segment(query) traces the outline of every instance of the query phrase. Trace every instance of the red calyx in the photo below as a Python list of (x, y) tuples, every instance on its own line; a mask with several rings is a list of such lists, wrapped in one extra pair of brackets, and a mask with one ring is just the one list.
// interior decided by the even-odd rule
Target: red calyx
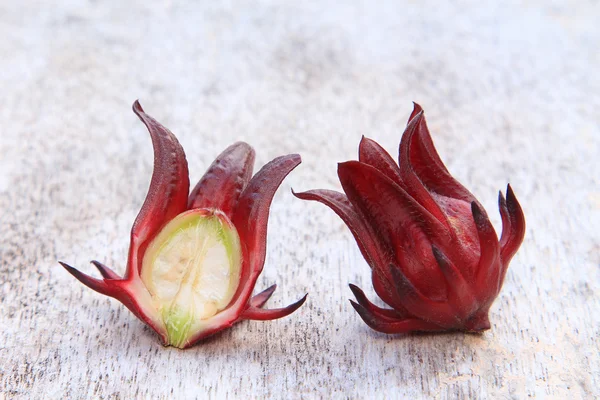
[(369, 301), (361, 289), (353, 285), (349, 285), (356, 299), (350, 302), (360, 316), (372, 328), (383, 333), (403, 333), (415, 331), (446, 331), (450, 330), (479, 331), (489, 329), (488, 310), (502, 287), (508, 264), (524, 239), (525, 221), (522, 210), (510, 186), (507, 187), (507, 198), (499, 193), (499, 205), (503, 226), (502, 237), (498, 239), (485, 211), (472, 194), (450, 175), (436, 151), (426, 124), (422, 108), (416, 103), (400, 143), (398, 164), (376, 141), (363, 137), (359, 146), (359, 159), (338, 164), (338, 175), (345, 194), (330, 190), (314, 190), (294, 194), (301, 199), (321, 202), (331, 208), (348, 226), (371, 269), (374, 290), (391, 309), (381, 308)]
[[(262, 308), (275, 289), (275, 285), (252, 297), (252, 292), (265, 261), (268, 216), (271, 202), (275, 192), (283, 180), (301, 161), (300, 156), (295, 154), (279, 157), (265, 165), (256, 175), (252, 175), (255, 154), (253, 148), (243, 142), (234, 143), (220, 154), (190, 194), (187, 162), (182, 147), (171, 132), (144, 112), (137, 100), (132, 109), (149, 130), (154, 149), (154, 170), (146, 199), (133, 225), (127, 270), (123, 278), (99, 262), (91, 261), (102, 275), (102, 279), (93, 278), (64, 263), (59, 262), (68, 272), (91, 289), (119, 300), (137, 316), (159, 334), (164, 344), (185, 348), (208, 336), (244, 319), (267, 320), (285, 317), (299, 308), (306, 299), (306, 295), (295, 303), (283, 308), (267, 310)], [(213, 263), (231, 283), (221, 285), (223, 293), (212, 294), (205, 299), (198, 287), (203, 286), (215, 291), (214, 275)], [(165, 262), (173, 255), (164, 249), (171, 246), (176, 253), (189, 251), (189, 262), (171, 267)], [(170, 284), (188, 285), (185, 293), (175, 292), (161, 284)], [(152, 242), (163, 235), (169, 246)], [(183, 227), (169, 228), (169, 224), (180, 220)], [(197, 315), (202, 312), (208, 317), (198, 320)], [(218, 300), (227, 304), (219, 309)], [(156, 268), (154, 272), (143, 268)]]

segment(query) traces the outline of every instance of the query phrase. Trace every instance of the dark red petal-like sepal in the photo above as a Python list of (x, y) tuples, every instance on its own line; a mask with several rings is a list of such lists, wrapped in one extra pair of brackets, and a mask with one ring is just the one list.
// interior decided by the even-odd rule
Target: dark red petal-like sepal
[(412, 332), (429, 332), (444, 331), (445, 329), (432, 323), (413, 318), (402, 319), (396, 320), (384, 318), (374, 314), (371, 311), (360, 304), (350, 300), (350, 302), (361, 318), (368, 326), (375, 330), (383, 333), (392, 334)]
[(495, 298), (497, 293), (489, 289), (496, 286), (499, 290), (498, 283), (501, 271), (501, 265), (499, 255), (498, 239), (494, 229), (488, 218), (482, 211), (475, 201), (471, 203), (472, 212), (479, 238), (479, 248), (480, 257), (477, 269), (475, 286), (478, 298), (483, 302), (483, 300), (490, 297)]
[(269, 287), (258, 294), (252, 297), (249, 302), (248, 301), (249, 306), (259, 308), (263, 307), (272, 295), (276, 289), (278, 285), (274, 284)]
[(133, 225), (131, 233), (131, 242), (128, 269), (126, 279), (130, 278), (133, 273), (139, 273), (143, 254), (146, 246), (162, 226), (179, 214), (187, 209), (189, 186), (189, 178), (187, 162), (184, 151), (174, 135), (170, 131), (144, 112), (139, 102), (137, 100), (133, 106), (133, 111), (146, 126), (151, 136), (154, 150), (154, 168), (148, 193), (141, 209)]
[(59, 264), (63, 266), (69, 273), (86, 286), (91, 289), (99, 293), (109, 296), (113, 297), (114, 292), (114, 288), (107, 284), (104, 279), (100, 279), (94, 278), (88, 275), (83, 273), (67, 264), (63, 262), (59, 261)]
[[(503, 207), (505, 210), (502, 216), (503, 224), (503, 230), (500, 243), (501, 249), (501, 257), (504, 264), (508, 264), (520, 246), (524, 238), (526, 225), (523, 211), (510, 185), (507, 185), (507, 191), (506, 200), (503, 205), (500, 206), (502, 213)], [(510, 222), (507, 225), (505, 234), (505, 219)]]
[(282, 318), (287, 316), (291, 314), (302, 306), (306, 300), (307, 294), (299, 300), (283, 308), (271, 309), (266, 309), (250, 306), (241, 314), (240, 319), (253, 320), (270, 320)]
[(238, 230), (241, 240), (245, 247), (244, 251), (246, 255), (244, 259), (248, 262), (248, 266), (242, 270), (239, 289), (234, 298), (242, 297), (244, 303), (249, 298), (256, 279), (262, 270), (265, 260), (268, 218), (271, 201), (277, 189), (285, 177), (297, 166), (301, 163), (301, 157), (295, 154), (279, 157), (266, 164), (252, 179), (241, 195), (233, 215), (232, 221)]
[(403, 186), (403, 184), (399, 168), (393, 159), (386, 150), (381, 147), (378, 143), (373, 140), (363, 136), (359, 144), (359, 161), (366, 164), (370, 165), (381, 172), (393, 181), (397, 183), (398, 185)]
[(472, 288), (472, 285), (465, 278), (453, 262), (438, 248), (432, 244), (432, 252), (438, 265), (444, 276), (448, 285), (448, 300), (451, 306), (455, 311), (460, 320), (464, 320), (468, 319), (470, 315), (478, 309), (480, 304)]
[(410, 314), (399, 312), (394, 309), (387, 309), (377, 306), (370, 301), (366, 296), (362, 290), (355, 285), (349, 283), (349, 286), (355, 297), (357, 302), (368, 311), (372, 314), (380, 318), (387, 318), (396, 320), (406, 318)]
[(118, 280), (122, 278), (108, 267), (101, 263), (95, 260), (90, 261), (99, 271), (103, 277), (103, 278), (108, 279)]
[(332, 190), (314, 190), (299, 193), (293, 192), (294, 195), (300, 199), (317, 201), (331, 208), (344, 222), (347, 225), (354, 237), (364, 258), (368, 261), (370, 265), (383, 265), (384, 263), (380, 256), (383, 250), (375, 237), (374, 233), (368, 225), (364, 223), (361, 216), (355, 211), (346, 195)]
[(255, 150), (245, 142), (238, 142), (230, 146), (219, 155), (195, 187), (189, 197), (188, 206), (189, 209), (200, 208), (212, 208), (220, 210), (231, 218), (240, 195), (252, 177), (253, 168), (255, 157)]

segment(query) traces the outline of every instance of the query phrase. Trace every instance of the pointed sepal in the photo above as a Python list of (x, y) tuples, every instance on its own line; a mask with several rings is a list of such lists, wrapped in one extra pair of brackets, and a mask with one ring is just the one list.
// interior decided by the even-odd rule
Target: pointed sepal
[(241, 314), (240, 319), (251, 320), (270, 320), (282, 318), (287, 316), (291, 314), (301, 307), (306, 300), (308, 294), (305, 294), (301, 299), (287, 306), (282, 308), (272, 309), (266, 309), (250, 306)]
[(133, 104), (133, 111), (146, 126), (150, 134), (154, 150), (154, 167), (149, 189), (143, 205), (132, 227), (128, 269), (126, 275), (126, 280), (135, 275), (139, 275), (141, 269), (143, 253), (149, 242), (158, 232), (161, 227), (176, 216), (186, 210), (187, 206), (189, 187), (189, 177), (187, 161), (183, 149), (174, 135), (166, 128), (153, 118), (146, 114), (138, 101)]
[(241, 194), (251, 179), (255, 157), (255, 151), (251, 146), (243, 142), (237, 142), (227, 148), (218, 156), (192, 191), (189, 197), (188, 204), (188, 209), (201, 208), (212, 208), (220, 210), (231, 218), (236, 205)]

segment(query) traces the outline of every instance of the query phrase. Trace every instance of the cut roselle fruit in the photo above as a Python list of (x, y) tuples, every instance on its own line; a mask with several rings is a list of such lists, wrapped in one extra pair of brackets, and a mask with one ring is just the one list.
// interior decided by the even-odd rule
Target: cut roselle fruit
[(265, 262), (268, 213), (275, 192), (283, 180), (301, 161), (300, 156), (295, 154), (279, 157), (268, 163), (253, 178), (254, 150), (246, 143), (238, 142), (226, 149), (213, 163), (189, 196), (188, 169), (184, 151), (172, 133), (144, 112), (137, 100), (132, 109), (150, 131), (154, 149), (154, 169), (147, 197), (133, 225), (127, 270), (123, 278), (99, 262), (92, 261), (104, 279), (93, 278), (64, 263), (59, 263), (72, 275), (91, 289), (119, 300), (137, 316), (159, 334), (164, 344), (184, 349), (212, 334), (229, 327), (239, 320), (267, 320), (285, 317), (299, 308), (306, 299), (306, 295), (295, 303), (281, 309), (265, 309), (261, 308), (276, 289), (275, 285), (251, 298), (251, 294)]
[(359, 161), (350, 161), (338, 164), (338, 175), (345, 193), (328, 190), (314, 190), (295, 194), (298, 198), (320, 202), (329, 207), (341, 217), (354, 236), (362, 254), (372, 270), (372, 280), (375, 291), (391, 309), (379, 307), (369, 301), (360, 288), (349, 285), (357, 300), (351, 303), (362, 319), (373, 329), (385, 333), (402, 333), (414, 331), (441, 331), (458, 330), (476, 332), (490, 329), (488, 314), (491, 305), (501, 289), (510, 260), (521, 245), (525, 232), (525, 219), (521, 208), (510, 186), (508, 186), (506, 200), (500, 192), (499, 204), (503, 230), (499, 241), (483, 207), (471, 193), (450, 175), (434, 148), (421, 107), (416, 103), (401, 141), (399, 152), (399, 164), (375, 141), (363, 137), (359, 146)]

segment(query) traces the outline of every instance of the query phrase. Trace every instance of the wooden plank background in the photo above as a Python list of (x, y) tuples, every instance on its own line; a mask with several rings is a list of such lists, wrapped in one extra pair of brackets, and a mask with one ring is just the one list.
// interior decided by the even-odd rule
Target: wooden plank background
[[(172, 2), (67, 1), (55, 3), (26, 0), (0, 3), (0, 328), (0, 398), (232, 398), (393, 398), (430, 399), (525, 398), (588, 399), (600, 396), (600, 239), (600, 73), (600, 4), (596, 1), (544, 1), (468, 2), (407, 1), (355, 2), (344, 6), (334, 2)], [(367, 329), (348, 303), (350, 282), (358, 284), (374, 299), (368, 268), (344, 224), (325, 206), (295, 200), (289, 189), (338, 188), (336, 162), (355, 158), (361, 134), (375, 138), (394, 155), (413, 100), (423, 104), (436, 145), (451, 172), (480, 199), (499, 228), (496, 195), (510, 181), (524, 208), (528, 224), (525, 242), (510, 266), (504, 289), (491, 310), (492, 329), (481, 335), (460, 334), (389, 336)], [(238, 139), (256, 147), (258, 166), (281, 154), (300, 152), (304, 162), (283, 184), (272, 205), (266, 266), (256, 289), (279, 284), (270, 306), (282, 306), (309, 292), (307, 304), (290, 318), (269, 322), (245, 322), (187, 351), (161, 347), (157, 337), (117, 302), (86, 289), (56, 264), (59, 258), (91, 274), (90, 259), (97, 259), (123, 273), (131, 224), (144, 198), (152, 170), (152, 149), (148, 134), (129, 108), (137, 97), (148, 111), (177, 134), (187, 153), (193, 182), (220, 151)]]

